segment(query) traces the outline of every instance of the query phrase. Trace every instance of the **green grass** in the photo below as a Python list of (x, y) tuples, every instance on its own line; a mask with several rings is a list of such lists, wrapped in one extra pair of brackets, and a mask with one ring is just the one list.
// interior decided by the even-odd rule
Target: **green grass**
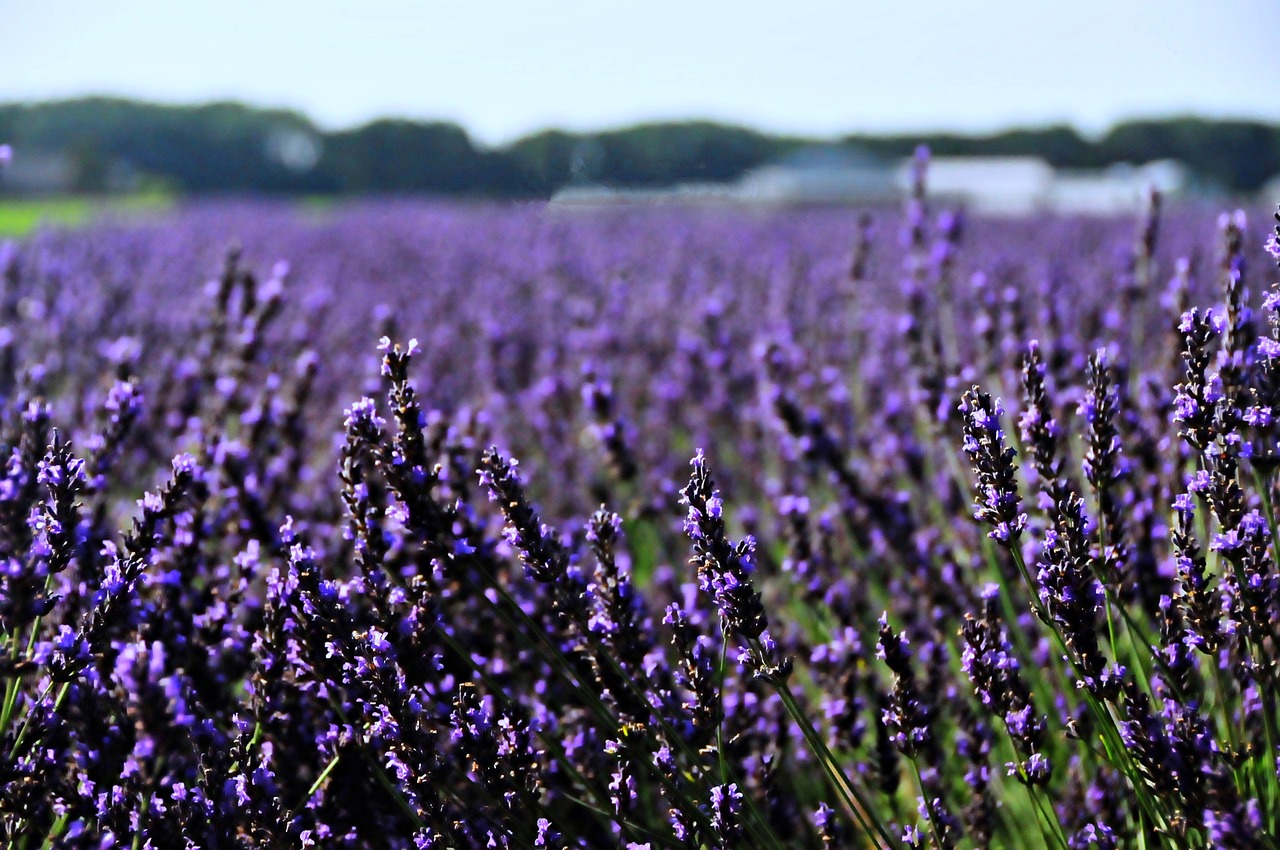
[(0, 238), (24, 237), (41, 226), (71, 228), (83, 226), (103, 215), (129, 215), (162, 212), (173, 206), (174, 196), (162, 193), (141, 193), (133, 195), (110, 198), (94, 198), (78, 196), (34, 199), (16, 198), (0, 199)]

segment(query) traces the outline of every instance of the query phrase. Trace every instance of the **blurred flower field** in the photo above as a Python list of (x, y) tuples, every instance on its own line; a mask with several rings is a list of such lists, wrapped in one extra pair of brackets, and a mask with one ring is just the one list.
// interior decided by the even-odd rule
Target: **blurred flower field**
[(0, 248), (0, 672), (0, 835), (9, 847), (800, 848), (1259, 848), (1280, 842), (1276, 476), (1280, 460), (1280, 300), (1271, 211), (1159, 210), (1138, 221), (1056, 217), (973, 220), (929, 202), (922, 178), (907, 210), (627, 208), (582, 214), (544, 207), (378, 201), (302, 213), (287, 204), (227, 202), (32, 231)]

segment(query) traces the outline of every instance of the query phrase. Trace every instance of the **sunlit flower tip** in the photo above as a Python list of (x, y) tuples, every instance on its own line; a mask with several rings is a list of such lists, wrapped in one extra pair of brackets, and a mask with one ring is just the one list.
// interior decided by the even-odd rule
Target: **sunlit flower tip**
[(381, 351), (386, 351), (390, 349), (392, 345), (391, 339), (389, 337), (384, 335), (378, 340), (377, 349)]
[(1208, 492), (1213, 486), (1212, 475), (1206, 470), (1198, 470), (1187, 481), (1187, 490), (1193, 494), (1198, 494)]
[(199, 463), (195, 457), (188, 453), (182, 453), (173, 458), (172, 463), (173, 472), (177, 475), (188, 476), (195, 478), (199, 477), (200, 473), (200, 468)]
[[(1280, 358), (1280, 341), (1270, 337), (1260, 337), (1258, 345), (1259, 352), (1265, 357), (1271, 359)], [(1272, 298), (1269, 294), (1268, 298)]]
[(1280, 263), (1280, 235), (1272, 234), (1267, 240), (1264, 245), (1265, 250), (1275, 259)]
[(537, 833), (534, 846), (538, 848), (549, 847), (555, 842), (559, 841), (560, 835), (552, 827), (551, 823), (546, 817), (537, 819)]
[(154, 492), (148, 491), (144, 493), (142, 498), (136, 502), (146, 512), (155, 514), (163, 512), (164, 504), (164, 500), (160, 495)]
[(735, 837), (740, 830), (739, 821), (742, 806), (743, 796), (736, 783), (725, 785), (716, 785), (711, 790), (711, 817), (712, 825), (716, 832), (723, 837)]
[(1027, 782), (1033, 785), (1041, 785), (1048, 781), (1052, 771), (1051, 764), (1045, 756), (1039, 753), (1034, 753), (1027, 761), (1024, 766)]
[(380, 429), (386, 422), (378, 415), (376, 402), (368, 397), (363, 397), (345, 411), (344, 427), (351, 428), (358, 425), (372, 426)]
[[(1252, 427), (1261, 428), (1267, 428), (1272, 424), (1273, 418), (1271, 408), (1260, 406), (1252, 406), (1245, 410), (1243, 415), (1244, 421)], [(1280, 351), (1280, 343), (1277, 343), (1277, 351)]]
[(1179, 394), (1175, 400), (1174, 414), (1173, 418), (1175, 422), (1185, 422), (1194, 420), (1200, 412), (1200, 405), (1195, 399), (1188, 395)]

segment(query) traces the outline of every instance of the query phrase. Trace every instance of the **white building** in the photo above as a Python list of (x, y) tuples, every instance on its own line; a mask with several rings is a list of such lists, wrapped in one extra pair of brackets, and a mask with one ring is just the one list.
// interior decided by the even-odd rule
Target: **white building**
[[(1134, 215), (1144, 211), (1152, 187), (1173, 199), (1191, 190), (1192, 175), (1185, 165), (1168, 159), (1137, 166), (1118, 164), (1103, 170), (1056, 170), (1042, 158), (1027, 156), (995, 157), (935, 157), (929, 163), (926, 180), (928, 196), (943, 206), (958, 206), (981, 215), (1018, 216), (1042, 212), (1102, 215)], [(900, 203), (911, 191), (913, 164), (910, 158), (893, 164), (855, 147), (833, 144), (803, 147), (774, 162), (752, 169), (735, 184), (688, 184), (658, 189), (614, 189), (597, 185), (575, 185), (559, 190), (551, 200), (556, 207), (587, 207), (640, 204), (713, 204), (772, 205)], [(1280, 175), (1271, 189), (1280, 201)]]
[[(1040, 157), (1024, 156), (996, 157), (935, 157), (929, 163), (926, 182), (929, 197), (944, 204), (957, 205), (983, 215), (1016, 216), (1046, 211), (1068, 214), (1139, 214), (1145, 209), (1152, 186), (1171, 199), (1189, 191), (1192, 175), (1185, 165), (1168, 159), (1135, 166), (1121, 164), (1102, 170), (1056, 170)], [(894, 166), (856, 149), (832, 145), (805, 148), (775, 163), (752, 170), (738, 184), (737, 197), (743, 203), (875, 203), (901, 200), (911, 191), (913, 164), (909, 158)]]
[[(930, 160), (926, 180), (928, 196), (943, 203), (959, 205), (978, 213), (1000, 215), (1023, 215), (1050, 208), (1055, 178), (1054, 168), (1038, 157), (938, 157)], [(904, 194), (911, 190), (913, 163), (907, 159), (899, 165), (896, 176), (899, 189)]]
[(1189, 189), (1191, 178), (1189, 169), (1181, 163), (1173, 160), (1159, 160), (1138, 167), (1119, 163), (1101, 171), (1065, 170), (1057, 173), (1050, 199), (1050, 207), (1058, 212), (1089, 214), (1135, 214), (1145, 210), (1150, 190), (1154, 187), (1167, 197), (1177, 197)]
[(732, 185), (716, 183), (689, 183), (666, 188), (631, 188), (621, 189), (595, 184), (566, 186), (556, 191), (551, 197), (549, 203), (554, 207), (586, 207), (677, 204), (686, 205), (714, 205), (735, 203), (739, 200), (736, 189)]
[(739, 180), (736, 189), (737, 198), (744, 203), (778, 204), (815, 204), (892, 202), (900, 197), (892, 165), (867, 152), (847, 146), (831, 144), (803, 147), (774, 162), (751, 170)]

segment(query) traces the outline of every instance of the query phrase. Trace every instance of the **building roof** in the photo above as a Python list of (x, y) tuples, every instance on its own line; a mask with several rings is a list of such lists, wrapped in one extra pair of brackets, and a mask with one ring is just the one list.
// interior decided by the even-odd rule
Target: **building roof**
[(796, 170), (844, 171), (857, 170), (891, 171), (893, 164), (861, 147), (836, 143), (807, 145), (796, 149), (772, 162), (768, 167), (778, 167)]

